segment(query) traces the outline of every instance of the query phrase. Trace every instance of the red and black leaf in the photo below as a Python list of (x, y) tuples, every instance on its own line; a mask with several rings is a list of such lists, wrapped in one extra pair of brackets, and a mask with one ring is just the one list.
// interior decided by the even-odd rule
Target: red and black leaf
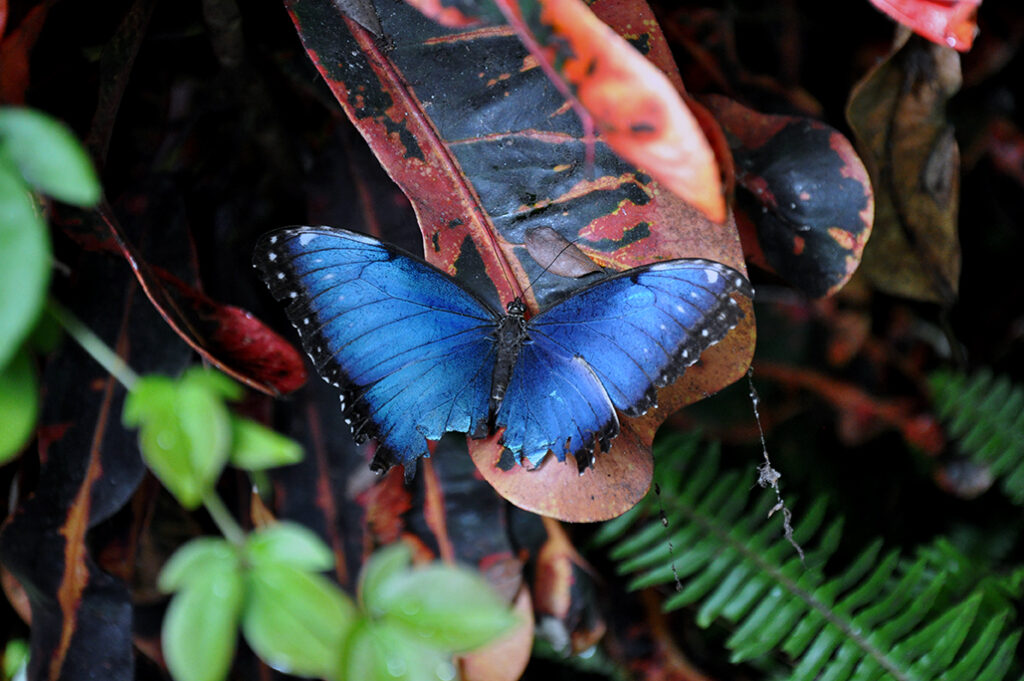
[(849, 141), (840, 133), (824, 123), (805, 117), (760, 114), (722, 96), (708, 96), (703, 100), (722, 124), (735, 159), (737, 211), (748, 255), (812, 297), (831, 295), (846, 283), (857, 268), (871, 231), (874, 215), (874, 198), (867, 172)]

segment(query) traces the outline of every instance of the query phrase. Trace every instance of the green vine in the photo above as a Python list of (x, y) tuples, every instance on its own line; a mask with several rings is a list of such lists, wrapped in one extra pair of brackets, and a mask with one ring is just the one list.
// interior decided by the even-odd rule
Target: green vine
[[(780, 651), (792, 666), (783, 677), (790, 680), (997, 681), (1008, 677), (1019, 638), (1011, 599), (1019, 592), (1020, 575), (997, 583), (966, 580), (953, 573), (966, 562), (947, 560), (955, 549), (944, 540), (920, 549), (912, 559), (882, 548), (881, 541), (873, 542), (837, 573), (837, 566), (826, 565), (839, 546), (843, 521), (827, 518), (827, 501), (821, 497), (796, 514), (795, 539), (807, 552), (803, 563), (775, 523), (765, 519), (777, 500), (771, 492), (750, 493), (750, 474), (720, 469), (717, 445), (701, 446), (696, 438), (678, 438), (663, 443), (659, 461), (672, 461), (673, 467), (661, 466), (657, 478), (661, 494), (649, 497), (628, 515), (606, 524), (596, 537), (600, 544), (613, 544), (610, 553), (622, 573), (632, 574), (631, 589), (678, 584), (676, 592), (664, 600), (665, 610), (693, 607), (695, 620), (702, 628), (722, 619), (733, 627), (726, 643), (734, 663), (763, 660)], [(659, 519), (661, 504), (669, 529)]]

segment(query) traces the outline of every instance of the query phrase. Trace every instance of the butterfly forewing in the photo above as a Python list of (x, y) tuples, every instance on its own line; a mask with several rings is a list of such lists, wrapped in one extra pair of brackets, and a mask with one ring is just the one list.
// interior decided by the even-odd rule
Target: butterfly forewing
[(550, 351), (581, 357), (595, 373), (616, 407), (631, 415), (639, 415), (655, 404), (656, 389), (672, 383), (711, 345), (721, 340), (743, 315), (731, 292), (752, 296), (753, 290), (745, 278), (733, 269), (716, 262), (699, 259), (669, 261), (635, 268), (585, 288), (533, 318), (527, 329), (534, 343)]
[(486, 435), (491, 374), (494, 366), (492, 333), (498, 318), (485, 304), (437, 269), (365, 236), (343, 230), (307, 227), (281, 230), (262, 237), (253, 260), (274, 296), (287, 304), (288, 316), (301, 334), (303, 345), (324, 379), (342, 389), (343, 412), (357, 434), (378, 439), (378, 464), (402, 464), (411, 472), (417, 458), (427, 453), (426, 439), (437, 440), (447, 431)]

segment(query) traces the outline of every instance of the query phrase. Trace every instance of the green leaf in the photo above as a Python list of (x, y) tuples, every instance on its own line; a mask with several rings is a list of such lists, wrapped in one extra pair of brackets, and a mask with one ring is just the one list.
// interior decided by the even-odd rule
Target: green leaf
[(3, 658), (2, 679), (8, 681), (14, 678), (21, 672), (24, 679), (24, 670), (28, 662), (30, 650), (28, 643), (23, 639), (11, 639), (7, 643), (3, 653)]
[(126, 400), (123, 416), (124, 423), (129, 426), (140, 426), (140, 447), (148, 466), (185, 508), (196, 508), (222, 471), (227, 459), (231, 435), (230, 416), (220, 397), (214, 393), (202, 381), (178, 382), (159, 376), (147, 376), (138, 381)]
[(264, 470), (270, 468), (297, 463), (303, 459), (303, 449), (297, 442), (251, 420), (233, 416), (232, 420), (233, 437), (230, 458), (230, 462), (233, 466), (250, 471)]
[(436, 649), (424, 644), (402, 628), (387, 623), (362, 620), (353, 630), (344, 649), (338, 678), (347, 680), (356, 679), (363, 681), (451, 681), (456, 678), (456, 671), (448, 656)]
[(359, 599), (367, 613), (372, 617), (376, 617), (386, 614), (387, 608), (378, 605), (378, 598), (384, 584), (400, 575), (409, 569), (411, 562), (411, 551), (405, 543), (397, 542), (376, 551), (368, 560), (362, 568), (358, 588)]
[(322, 571), (330, 569), (334, 566), (334, 556), (330, 548), (312, 531), (302, 525), (286, 522), (280, 522), (268, 527), (257, 531), (251, 534), (246, 544), (246, 554), (249, 564), (255, 566), (279, 564), (310, 571)]
[(64, 202), (80, 206), (91, 206), (97, 203), (101, 195), (101, 187), (87, 153), (68, 128), (64, 124), (45, 114), (29, 109), (0, 107), (0, 148), (14, 163), (24, 179), (38, 191)]
[[(517, 621), (510, 609), (483, 577), (473, 570), (437, 562), (422, 567), (397, 571), (392, 568), (397, 561), (384, 567), (392, 567), (390, 572), (379, 569), (372, 579), (365, 582), (362, 596), (368, 612), (414, 633), (421, 642), (448, 651), (467, 651), (486, 643), (515, 626)], [(385, 560), (391, 561), (394, 557), (385, 554)]]
[(197, 366), (186, 370), (181, 379), (182, 383), (204, 388), (212, 395), (218, 396), (227, 401), (238, 401), (244, 396), (244, 389), (241, 385), (222, 373)]
[(7, 462), (22, 450), (33, 434), (38, 416), (39, 406), (39, 392), (35, 373), (31, 359), (25, 350), (17, 354), (9, 364), (0, 370), (0, 464)]
[(337, 669), (339, 654), (357, 616), (354, 604), (337, 586), (321, 576), (282, 564), (253, 565), (247, 575), (248, 595), (242, 619), (243, 632), (250, 647), (269, 665), (283, 672), (308, 676), (332, 676)]
[(5, 366), (33, 327), (44, 305), (50, 277), (52, 258), (49, 235), (46, 226), (37, 213), (27, 188), (10, 165), (0, 153), (0, 367)]
[(207, 573), (224, 570), (237, 572), (242, 568), (238, 552), (230, 543), (223, 539), (210, 537), (199, 537), (188, 542), (176, 551), (164, 566), (158, 578), (157, 586), (163, 592), (174, 592), (202, 579)]
[(244, 598), (244, 582), (238, 569), (223, 562), (205, 564), (201, 569), (194, 569), (187, 583), (172, 599), (163, 623), (162, 644), (165, 661), (175, 681), (220, 681), (226, 677), (236, 646), (238, 622)]

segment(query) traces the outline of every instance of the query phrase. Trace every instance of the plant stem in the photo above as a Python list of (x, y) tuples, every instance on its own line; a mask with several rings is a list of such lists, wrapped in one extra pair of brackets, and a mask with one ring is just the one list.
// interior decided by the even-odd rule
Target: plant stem
[(235, 520), (216, 492), (210, 490), (203, 498), (202, 503), (222, 534), (228, 541), (237, 546), (242, 546), (246, 539), (246, 533)]
[(98, 363), (102, 366), (127, 389), (131, 390), (139, 377), (120, 356), (115, 353), (110, 347), (72, 313), (52, 299), (47, 302), (47, 310), (64, 328), (79, 345)]

